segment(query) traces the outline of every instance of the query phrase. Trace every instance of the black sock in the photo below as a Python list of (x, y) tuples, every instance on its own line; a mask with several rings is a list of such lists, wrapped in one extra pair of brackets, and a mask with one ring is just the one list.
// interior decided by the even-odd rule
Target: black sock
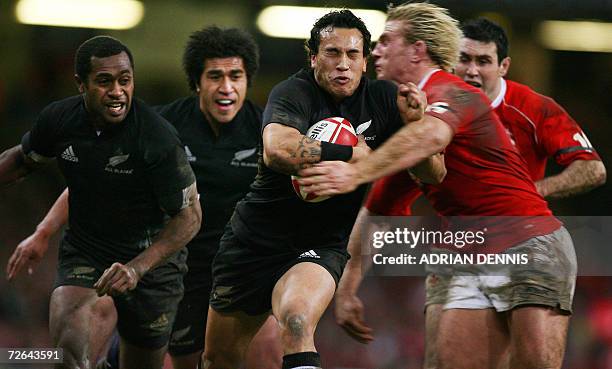
[(283, 360), (282, 369), (291, 369), (295, 368), (308, 369), (314, 369), (321, 368), (321, 364), (320, 355), (316, 352), (301, 352), (283, 356)]

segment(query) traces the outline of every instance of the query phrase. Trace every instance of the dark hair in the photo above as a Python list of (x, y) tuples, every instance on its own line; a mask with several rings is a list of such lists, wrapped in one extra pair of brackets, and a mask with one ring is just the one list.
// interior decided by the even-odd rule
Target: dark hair
[(87, 83), (87, 78), (91, 70), (91, 58), (93, 57), (102, 58), (116, 55), (124, 52), (128, 55), (132, 69), (134, 69), (134, 64), (133, 57), (129, 49), (125, 45), (115, 38), (104, 35), (91, 38), (82, 43), (77, 50), (75, 56), (75, 73), (80, 78), (83, 83)]
[(505, 32), (503, 28), (497, 24), (485, 18), (479, 18), (475, 19), (469, 20), (462, 24), (462, 30), (464, 34), (464, 37), (485, 43), (494, 42), (496, 46), (498, 59), (498, 63), (508, 56), (508, 51), (509, 43)]
[(316, 55), (320, 44), (320, 31), (328, 27), (336, 28), (355, 28), (359, 30), (363, 37), (363, 55), (367, 57), (370, 53), (371, 49), (371, 35), (363, 21), (346, 8), (338, 11), (331, 11), (316, 21), (310, 32), (310, 39), (306, 41), (305, 46), (310, 56)]
[(234, 28), (222, 29), (216, 26), (210, 26), (202, 29), (191, 34), (184, 51), (183, 60), (183, 68), (188, 80), (189, 86), (192, 91), (195, 91), (204, 69), (204, 64), (207, 59), (217, 58), (240, 57), (243, 62), (247, 76), (248, 86), (250, 86), (259, 66), (259, 50), (257, 45), (251, 35), (244, 31)]

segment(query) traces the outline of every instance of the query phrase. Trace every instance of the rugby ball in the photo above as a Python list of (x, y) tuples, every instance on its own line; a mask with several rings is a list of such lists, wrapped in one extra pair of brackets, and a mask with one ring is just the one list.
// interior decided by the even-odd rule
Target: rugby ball
[[(316, 123), (310, 127), (306, 133), (307, 137), (317, 140), (338, 144), (350, 146), (355, 146), (358, 141), (356, 134), (350, 122), (342, 117), (332, 117), (330, 118), (326, 118)], [(318, 196), (304, 192), (298, 182), (299, 176), (291, 176), (292, 184), (295, 191), (299, 198), (305, 201), (314, 203), (323, 201), (329, 198), (331, 196)]]

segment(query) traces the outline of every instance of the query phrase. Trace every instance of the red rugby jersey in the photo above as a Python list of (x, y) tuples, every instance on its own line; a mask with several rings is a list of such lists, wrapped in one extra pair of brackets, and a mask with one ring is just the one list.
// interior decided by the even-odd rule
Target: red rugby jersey
[(591, 145), (587, 137), (570, 115), (552, 99), (537, 93), (528, 87), (513, 81), (501, 79), (501, 87), (499, 95), (495, 98), (491, 104), (511, 138), (511, 140), (527, 163), (527, 168), (533, 181), (544, 178), (547, 159), (551, 156), (560, 166), (566, 166), (576, 160), (601, 160)]
[[(436, 211), (443, 216), (523, 216), (512, 222), (504, 221), (502, 226), (490, 225), (488, 237), (489, 252), (497, 252), (534, 236), (550, 233), (559, 227), (560, 223), (553, 217), (545, 201), (537, 192), (528, 172), (524, 161), (512, 143), (504, 127), (491, 109), (489, 100), (480, 90), (463, 82), (460, 78), (444, 71), (436, 70), (426, 76), (419, 86), (427, 95), (429, 105), (426, 112), (450, 125), (455, 134), (445, 151), (446, 177), (440, 185), (424, 185), (422, 189)], [(414, 198), (415, 184), (408, 184), (402, 192), (396, 184), (390, 192), (385, 189), (385, 182), (397, 184), (397, 180), (384, 179), (375, 185), (369, 199), (386, 192), (384, 203), (388, 205), (378, 204), (376, 209), (369, 209), (380, 214), (388, 215), (385, 209), (393, 203), (393, 198)], [(542, 216), (530, 220), (524, 216)], [(366, 206), (371, 205), (373, 201), (367, 201)]]
[(410, 176), (406, 169), (397, 173), (382, 178), (374, 182), (366, 199), (364, 206), (371, 212), (377, 215), (392, 216), (406, 216), (412, 214), (411, 207), (414, 202), (422, 193), (420, 189)]
[[(510, 137), (512, 144), (516, 146), (527, 165), (527, 169), (533, 181), (538, 181), (544, 177), (547, 160), (552, 156), (560, 166), (566, 166), (576, 160), (601, 160), (584, 133), (568, 113), (552, 99), (537, 93), (527, 86), (501, 78), (502, 86), (498, 95), (491, 104)], [(400, 173), (375, 181), (365, 205), (372, 212), (383, 215), (411, 215), (411, 206), (422, 192), (406, 173)], [(403, 184), (407, 187), (400, 189)]]

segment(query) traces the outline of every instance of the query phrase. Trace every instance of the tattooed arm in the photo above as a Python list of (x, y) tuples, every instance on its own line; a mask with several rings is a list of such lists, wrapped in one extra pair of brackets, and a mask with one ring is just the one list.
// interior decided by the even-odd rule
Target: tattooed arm
[[(270, 123), (264, 128), (263, 135), (263, 144), (264, 148), (263, 152), (264, 162), (268, 167), (274, 170), (285, 174), (294, 175), (299, 171), (321, 161), (321, 142), (302, 135), (297, 129), (284, 125), (276, 123)], [(353, 153), (350, 161), (353, 162), (361, 159), (368, 155), (371, 151), (362, 137), (360, 137), (357, 146), (353, 147)]]
[(321, 160), (321, 142), (302, 135), (297, 129), (277, 123), (270, 123), (265, 128), (263, 132), (263, 154), (264, 162), (269, 168), (282, 173), (291, 175), (295, 174), (301, 169), (318, 162)]

